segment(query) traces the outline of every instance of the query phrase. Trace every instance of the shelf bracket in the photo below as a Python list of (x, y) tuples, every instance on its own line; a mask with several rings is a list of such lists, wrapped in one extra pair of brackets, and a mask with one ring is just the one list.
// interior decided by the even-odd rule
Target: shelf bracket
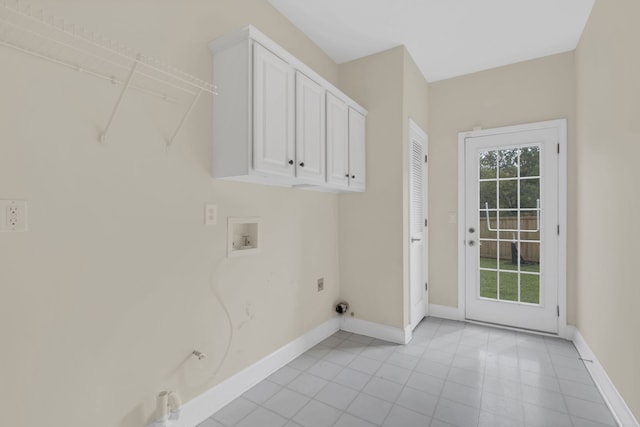
[(188, 118), (200, 97), (203, 91), (204, 90), (200, 89), (195, 96), (191, 104), (188, 109), (183, 116), (180, 122), (174, 132), (172, 136), (167, 142), (167, 148), (171, 148), (170, 147), (181, 129)]
[(100, 135), (98, 140), (103, 144), (106, 140), (107, 134), (118, 111), (125, 94), (129, 88), (139, 63), (140, 59), (140, 55), (137, 55), (136, 60), (135, 60), (121, 91), (117, 101), (106, 125), (104, 131)]

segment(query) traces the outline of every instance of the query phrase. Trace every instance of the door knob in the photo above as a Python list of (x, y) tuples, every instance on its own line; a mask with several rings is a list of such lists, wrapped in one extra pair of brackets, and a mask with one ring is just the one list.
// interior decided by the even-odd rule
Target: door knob
[(469, 240), (468, 244), (470, 245), (468, 246), (472, 246), (471, 247), (475, 245), (475, 241), (473, 240)]
[(469, 233), (473, 233), (475, 232), (475, 228), (471, 227), (468, 229)]

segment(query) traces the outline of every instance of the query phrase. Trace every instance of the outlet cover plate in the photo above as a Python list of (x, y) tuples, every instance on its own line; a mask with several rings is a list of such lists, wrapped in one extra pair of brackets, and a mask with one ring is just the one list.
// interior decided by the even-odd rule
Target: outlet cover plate
[(24, 232), (28, 231), (27, 216), (27, 204), (26, 200), (0, 200), (0, 231), (5, 232)]
[(205, 204), (205, 225), (216, 225), (217, 223), (217, 206), (214, 204)]

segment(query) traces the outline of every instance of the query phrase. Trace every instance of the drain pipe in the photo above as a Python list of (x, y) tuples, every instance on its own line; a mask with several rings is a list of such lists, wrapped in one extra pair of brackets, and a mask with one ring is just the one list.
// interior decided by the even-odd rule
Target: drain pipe
[(182, 403), (177, 393), (172, 391), (168, 394), (168, 404), (170, 411), (169, 419), (173, 421), (177, 421), (180, 417)]
[(175, 423), (180, 417), (182, 403), (177, 393), (173, 391), (163, 391), (156, 397), (156, 421), (148, 427), (169, 427)]

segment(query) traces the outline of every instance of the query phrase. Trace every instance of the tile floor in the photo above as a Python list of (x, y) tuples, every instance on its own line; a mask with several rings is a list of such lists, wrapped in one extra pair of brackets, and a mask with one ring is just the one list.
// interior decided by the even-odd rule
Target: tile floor
[(199, 427), (440, 427), (450, 426), (515, 427), (553, 427), (557, 426), (590, 427), (617, 426), (572, 343), (558, 339), (427, 317), (420, 323), (410, 344), (403, 346), (341, 331), (328, 338), (275, 373), (201, 423)]

